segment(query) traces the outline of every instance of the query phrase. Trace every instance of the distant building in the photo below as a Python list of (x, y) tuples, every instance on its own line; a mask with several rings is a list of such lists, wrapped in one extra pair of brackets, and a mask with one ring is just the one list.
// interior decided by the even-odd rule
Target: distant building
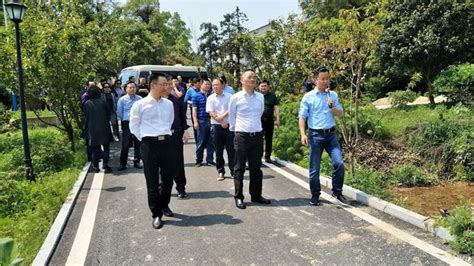
[(271, 25), (272, 24), (268, 23), (267, 24), (260, 27), (251, 31), (250, 32), (250, 33), (255, 35), (262, 36), (266, 34), (266, 32), (270, 31), (271, 29)]

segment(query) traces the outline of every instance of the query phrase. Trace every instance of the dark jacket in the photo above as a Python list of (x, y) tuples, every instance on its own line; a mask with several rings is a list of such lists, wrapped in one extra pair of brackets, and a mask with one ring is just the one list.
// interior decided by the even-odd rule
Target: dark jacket
[(112, 140), (112, 136), (110, 124), (110, 118), (111, 114), (110, 109), (105, 100), (101, 96), (100, 90), (98, 88), (94, 88), (90, 90), (89, 95), (90, 99), (84, 104), (84, 112), (86, 121), (85, 126), (88, 142), (88, 144), (92, 146), (109, 144)]

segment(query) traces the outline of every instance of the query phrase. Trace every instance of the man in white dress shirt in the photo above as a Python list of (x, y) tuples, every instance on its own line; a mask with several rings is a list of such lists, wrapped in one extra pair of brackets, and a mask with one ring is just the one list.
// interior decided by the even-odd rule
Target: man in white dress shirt
[(171, 188), (173, 184), (174, 158), (173, 154), (174, 150), (170, 141), (171, 129), (174, 118), (173, 102), (161, 96), (166, 88), (167, 78), (162, 74), (152, 74), (149, 79), (149, 84), (150, 92), (148, 96), (137, 102), (133, 105), (130, 114), (130, 130), (141, 142), (141, 150), (147, 187), (148, 203), (153, 219), (152, 224), (153, 228), (158, 229), (162, 227), (163, 208), (167, 207), (167, 203), (171, 195)]
[(264, 97), (261, 93), (254, 91), (256, 84), (256, 73), (252, 70), (246, 70), (241, 77), (241, 81), (243, 89), (232, 96), (229, 103), (229, 130), (234, 132), (234, 143), (235, 155), (234, 178), (235, 192), (234, 196), (236, 207), (240, 209), (246, 209), (243, 193), (243, 178), (245, 171), (245, 166), (247, 159), (249, 164), (250, 180), (249, 190), (252, 202), (264, 204), (270, 204), (270, 200), (266, 199), (262, 196), (262, 173), (261, 169), (263, 150), (263, 140), (261, 119), (264, 109)]
[(218, 174), (217, 180), (221, 181), (225, 179), (225, 161), (223, 155), (224, 148), (226, 150), (228, 158), (228, 164), (231, 176), (235, 175), (234, 174), (235, 153), (233, 145), (234, 133), (229, 131), (228, 116), (228, 110), (231, 94), (224, 92), (225, 83), (221, 78), (217, 78), (212, 81), (212, 86), (214, 93), (207, 98), (206, 107), (206, 112), (208, 112), (211, 118), (211, 134), (216, 156), (216, 167)]

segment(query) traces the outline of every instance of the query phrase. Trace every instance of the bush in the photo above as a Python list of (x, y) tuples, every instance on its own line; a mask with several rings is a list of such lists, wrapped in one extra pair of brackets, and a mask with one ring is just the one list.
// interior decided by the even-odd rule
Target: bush
[(365, 83), (364, 88), (365, 86), (365, 91), (364, 96), (368, 97), (371, 101), (375, 100), (381, 97), (382, 97), (382, 88), (386, 85), (388, 84), (389, 80), (387, 77), (383, 76), (373, 76), (375, 77), (370, 77)]
[[(69, 148), (69, 142), (65, 134), (56, 129), (50, 128), (38, 128), (29, 130), (29, 136), (32, 162), (35, 172), (43, 174), (57, 172), (72, 166), (74, 159), (73, 153)], [(23, 150), (22, 133), (18, 131), (13, 133), (5, 134), (0, 135), (0, 153), (2, 157), (0, 160), (0, 172), (21, 173), (23, 165)], [(9, 175), (13, 178), (12, 174)]]
[(275, 155), (280, 158), (284, 160), (288, 160), (293, 162), (297, 162), (303, 159), (306, 148), (300, 142), (300, 138), (298, 124), (298, 114), (300, 99), (300, 97), (295, 97), (294, 99), (290, 98), (285, 102), (280, 105), (281, 120), (281, 124), (279, 129), (275, 131), (274, 143), (274, 147)]
[(415, 186), (429, 186), (434, 184), (437, 182), (436, 178), (432, 176), (422, 172), (419, 168), (409, 163), (406, 163), (402, 165), (397, 165), (391, 168), (388, 175), (388, 181), (392, 184), (400, 186), (406, 186), (410, 187)]
[(418, 126), (412, 132), (407, 132), (409, 136), (409, 145), (415, 151), (421, 154), (428, 162), (431, 161), (439, 165), (437, 173), (440, 177), (447, 179), (454, 178), (461, 180), (474, 181), (474, 164), (473, 160), (474, 148), (474, 136), (472, 112), (471, 110), (462, 106), (456, 106), (452, 108), (439, 113), (440, 118)]
[(415, 101), (417, 97), (416, 93), (408, 89), (404, 91), (399, 90), (397, 91), (389, 92), (388, 95), (390, 101), (393, 106), (398, 107), (403, 107), (407, 105), (409, 103)]
[(450, 241), (451, 247), (458, 252), (462, 253), (466, 253), (470, 255), (474, 255), (474, 215), (469, 202), (465, 200), (461, 200), (461, 202), (459, 206), (453, 210), (449, 216), (442, 220), (443, 225), (447, 226), (450, 232), (454, 236), (454, 240)]
[(355, 177), (351, 177), (350, 175), (346, 175), (347, 177), (345, 183), (369, 194), (386, 200), (390, 199), (390, 196), (388, 192), (388, 186), (387, 182), (385, 182), (381, 173), (377, 171), (365, 168), (357, 164), (355, 171)]
[(445, 95), (448, 99), (449, 102), (457, 103), (460, 102), (466, 105), (472, 105), (474, 98), (474, 64), (467, 63), (463, 64), (457, 65), (452, 65), (447, 68), (440, 73), (435, 80), (433, 84), (435, 93), (439, 95)]

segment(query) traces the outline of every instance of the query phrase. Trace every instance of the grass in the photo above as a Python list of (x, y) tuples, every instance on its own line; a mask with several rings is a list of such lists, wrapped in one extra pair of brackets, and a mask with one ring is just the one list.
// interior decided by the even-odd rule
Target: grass
[[(17, 130), (0, 135), (0, 184), (0, 238), (8, 237), (14, 239), (18, 246), (19, 257), (24, 259), (24, 265), (31, 264), (40, 248), (58, 212), (76, 180), (86, 160), (85, 155), (85, 149), (82, 145), (75, 153), (67, 153), (63, 148), (68, 146), (68, 142), (63, 133), (51, 127), (32, 129), (30, 137), (32, 156), (37, 178), (36, 182), (30, 182), (25, 179), (23, 165), (21, 161), (22, 156), (21, 135)], [(56, 166), (50, 168), (47, 164)], [(52, 159), (47, 156), (54, 155)]]
[(443, 107), (438, 107), (434, 109), (428, 106), (408, 106), (404, 108), (392, 108), (388, 109), (380, 110), (381, 120), (381, 130), (383, 135), (393, 137), (401, 136), (405, 132), (406, 128), (412, 127), (418, 125), (418, 124), (435, 120), (439, 118), (439, 114)]
[(19, 181), (24, 183), (22, 185), (32, 190), (43, 190), (39, 197), (35, 201), (34, 205), (20, 213), (11, 216), (0, 218), (0, 237), (12, 237), (17, 242), (19, 253), (19, 257), (25, 259), (25, 265), (31, 264), (35, 257), (48, 233), (51, 226), (58, 212), (79, 174), (80, 169), (68, 169), (44, 178), (34, 183), (30, 183), (27, 181)]
[[(54, 112), (48, 111), (47, 110), (39, 112), (41, 118), (42, 117), (54, 117), (56, 116)], [(13, 112), (12, 118), (15, 119), (21, 119), (21, 114), (20, 110), (16, 110), (18, 111)], [(27, 111), (27, 118), (36, 118), (36, 116), (33, 111)]]

